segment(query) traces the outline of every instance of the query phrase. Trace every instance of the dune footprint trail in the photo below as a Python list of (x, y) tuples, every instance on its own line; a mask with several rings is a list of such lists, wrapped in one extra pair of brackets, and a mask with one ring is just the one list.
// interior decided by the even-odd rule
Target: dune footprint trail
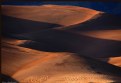
[[(121, 70), (120, 61), (121, 49), (120, 51), (121, 43), (121, 36), (119, 35), (120, 31), (120, 22), (119, 24), (120, 16), (116, 23), (116, 16), (106, 14), (98, 11), (86, 8), (71, 6), (47, 5), (46, 5), (40, 6), (2, 6), (2, 18), (3, 22), (2, 43), (2, 71), (4, 82), (9, 80), (22, 83), (90, 83), (88, 82), (100, 83), (121, 82)], [(110, 19), (115, 19), (115, 23)], [(106, 20), (103, 23), (102, 20)]]

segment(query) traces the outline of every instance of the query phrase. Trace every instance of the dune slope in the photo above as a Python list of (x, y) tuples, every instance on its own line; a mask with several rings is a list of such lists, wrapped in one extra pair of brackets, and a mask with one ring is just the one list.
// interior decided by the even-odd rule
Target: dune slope
[(66, 6), (50, 5), (44, 5), (42, 6), (2, 6), (2, 14), (7, 15), (5, 16), (10, 16), (18, 18), (31, 20), (34, 21), (44, 22), (57, 24), (67, 26), (67, 25), (71, 25), (83, 22), (89, 19), (99, 13), (101, 12), (94, 10), (86, 8), (74, 6)]
[(90, 9), (81, 7), (71, 6), (48, 5), (36, 6), (11, 6), (7, 5), (2, 7), (2, 22), (3, 26), (2, 37), (2, 50), (1, 48), (2, 57), (1, 55), (2, 61), (2, 68), (1, 68), (3, 76), (4, 81), (6, 82), (10, 80), (15, 81), (22, 83), (61, 83), (90, 83), (88, 82), (100, 83), (121, 82), (121, 65), (120, 61), (121, 51), (121, 34), (120, 36), (121, 28), (121, 17)]
[[(58, 27), (67, 26), (83, 22), (88, 20), (99, 13), (101, 12), (90, 9), (81, 7), (71, 6), (63, 6), (51, 5), (35, 6), (11, 6), (7, 5), (9, 6), (2, 6), (2, 16), (3, 28), (4, 26), (3, 31), (4, 35), (8, 35), (10, 36), (12, 34), (24, 33), (34, 31), (42, 30), (44, 29)], [(17, 27), (19, 28), (16, 28)]]
[(50, 30), (37, 31), (37, 32), (23, 34), (12, 36), (19, 39), (30, 40), (41, 42), (42, 41), (48, 42), (52, 45), (62, 49), (62, 51), (65, 51), (72, 52), (84, 55), (89, 57), (93, 57), (97, 58), (106, 57), (104, 58), (111, 56), (119, 56), (121, 54), (120, 50), (121, 46), (121, 42), (119, 41), (114, 40), (102, 39), (91, 37), (86, 36), (82, 35), (80, 35), (70, 32), (63, 30), (50, 29)]
[[(2, 51), (2, 73), (3, 73), (12, 77), (16, 80), (20, 82), (25, 82), (30, 83), (28, 82), (37, 83), (41, 82), (50, 83), (56, 83), (77, 82), (85, 82), (83, 83), (90, 82), (96, 82), (100, 83), (111, 82), (120, 82), (121, 80), (119, 79), (121, 75), (120, 73), (121, 69), (112, 65), (106, 63), (93, 59), (79, 55), (73, 54), (74, 53), (62, 52), (56, 52), (58, 53), (50, 52), (46, 52), (38, 51), (30, 49), (17, 46), (14, 44), (6, 42), (7, 39), (6, 39), (3, 44)], [(9, 68), (9, 72), (8, 70)], [(20, 56), (17, 56), (18, 55)]]

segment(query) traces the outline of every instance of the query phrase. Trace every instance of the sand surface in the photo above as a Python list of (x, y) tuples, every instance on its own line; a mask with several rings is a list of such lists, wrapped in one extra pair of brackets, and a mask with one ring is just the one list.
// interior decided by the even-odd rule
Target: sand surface
[[(77, 83), (84, 82), (84, 83), (89, 82), (96, 82), (101, 83), (117, 81), (117, 82), (121, 80), (119, 78), (120, 74), (119, 72), (121, 69), (112, 65), (95, 60), (82, 56), (77, 55), (72, 53), (64, 52), (48, 52), (38, 51), (30, 49), (17, 46), (16, 45), (15, 41), (14, 43), (15, 44), (9, 43), (8, 44), (5, 40), (3, 41), (2, 42), (2, 55), (5, 55), (3, 56), (2, 57), (2, 73), (6, 75), (10, 76), (16, 80), (20, 82), (24, 82), (29, 83), (29, 82), (36, 83), (44, 82), (47, 83), (55, 83), (77, 82)], [(14, 40), (16, 41), (18, 40)], [(20, 41), (19, 39), (18, 41)]]
[(2, 57), (1, 55), (2, 61), (2, 75), (5, 80), (6, 81), (11, 79), (17, 81), (21, 83), (87, 83), (91, 82), (98, 83), (121, 82), (121, 61), (120, 63), (121, 57), (121, 23), (120, 25), (121, 20), (118, 16), (107, 14), (103, 12), (98, 11), (86, 8), (73, 6), (46, 5), (40, 6), (11, 6), (2, 6), (2, 18), (3, 24), (2, 39)]
[[(2, 9), (3, 11), (1, 12), (5, 15), (14, 17), (19, 18), (21, 18), (34, 21), (45, 22), (50, 23), (54, 23), (62, 25), (71, 25), (86, 21), (87, 20), (99, 13), (98, 11), (86, 8), (73, 6), (66, 6), (50, 5), (45, 5), (41, 6), (22, 6), (24, 7), (18, 6), (3, 6)], [(17, 12), (14, 12), (15, 11)]]

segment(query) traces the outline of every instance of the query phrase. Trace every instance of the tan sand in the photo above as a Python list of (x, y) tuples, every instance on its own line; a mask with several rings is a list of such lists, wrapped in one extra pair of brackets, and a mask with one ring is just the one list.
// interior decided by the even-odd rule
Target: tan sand
[(67, 25), (71, 25), (83, 22), (90, 19), (92, 17), (101, 12), (90, 9), (81, 7), (71, 6), (66, 6), (50, 5), (44, 5), (42, 6), (2, 6), (2, 14), (9, 16), (15, 17), (18, 18), (26, 19), (34, 21), (45, 22), (50, 23), (54, 23), (67, 26)]
[[(41, 6), (2, 6), (2, 15), (4, 15), (3, 20), (5, 17), (4, 24), (5, 24), (4, 29), (2, 40), (2, 64), (1, 62), (2, 68), (2, 74), (10, 76), (16, 80), (21, 83), (90, 83), (88, 82), (100, 83), (121, 82), (121, 77), (120, 50), (119, 50), (121, 43), (120, 44), (121, 39), (121, 35), (119, 35), (121, 31), (120, 29), (119, 20), (116, 21), (115, 16), (110, 15), (94, 10), (86, 8), (73, 6), (69, 6), (47, 5)], [(111, 21), (112, 17), (116, 22)], [(103, 24), (103, 29), (99, 27)], [(116, 25), (116, 31), (114, 28)], [(104, 20), (108, 20), (107, 22)], [(13, 37), (15, 38), (8, 38)]]
[[(42, 82), (49, 83), (67, 83), (67, 82), (71, 83), (76, 82), (81, 83), (81, 82), (85, 83), (90, 82), (104, 83), (107, 82), (120, 81), (120, 80), (117, 73), (116, 75), (117, 70), (121, 70), (116, 67), (116, 68), (113, 66), (111, 66), (109, 64), (96, 61), (97, 60), (92, 60), (88, 58), (83, 57), (80, 57), (72, 53), (67, 53), (61, 52), (63, 53), (46, 52), (38, 51), (21, 47), (14, 45), (16, 44), (7, 43), (6, 44), (5, 39), (2, 44), (2, 73), (11, 76), (16, 80), (20, 82), (24, 82), (28, 83), (32, 82), (33, 83), (38, 83)], [(114, 67), (116, 71), (115, 73), (111, 72), (110, 69), (110, 68)], [(93, 64), (96, 63), (97, 65)], [(104, 65), (103, 66), (103, 67), (100, 66)], [(102, 69), (106, 68), (105, 69), (105, 70)], [(108, 73), (109, 72), (111, 73)]]
[(121, 67), (121, 57), (111, 57), (108, 62), (114, 65)]
[(81, 34), (85, 35), (96, 38), (105, 39), (114, 40), (121, 41), (121, 36), (120, 32), (121, 34), (121, 29), (119, 30), (101, 30), (93, 31), (89, 31), (81, 32)]

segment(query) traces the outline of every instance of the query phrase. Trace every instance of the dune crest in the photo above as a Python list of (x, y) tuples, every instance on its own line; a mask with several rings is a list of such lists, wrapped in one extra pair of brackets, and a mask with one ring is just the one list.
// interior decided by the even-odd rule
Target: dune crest
[[(49, 5), (44, 5), (42, 6), (30, 6), (32, 7), (28, 6), (2, 6), (2, 14), (9, 16), (15, 17), (17, 18), (21, 18), (35, 21), (44, 22), (51, 23), (55, 23), (66, 26), (75, 24), (83, 22), (90, 19), (92, 17), (101, 12), (94, 10), (86, 8), (74, 6), (65, 6)], [(53, 19), (55, 20), (52, 20)]]

